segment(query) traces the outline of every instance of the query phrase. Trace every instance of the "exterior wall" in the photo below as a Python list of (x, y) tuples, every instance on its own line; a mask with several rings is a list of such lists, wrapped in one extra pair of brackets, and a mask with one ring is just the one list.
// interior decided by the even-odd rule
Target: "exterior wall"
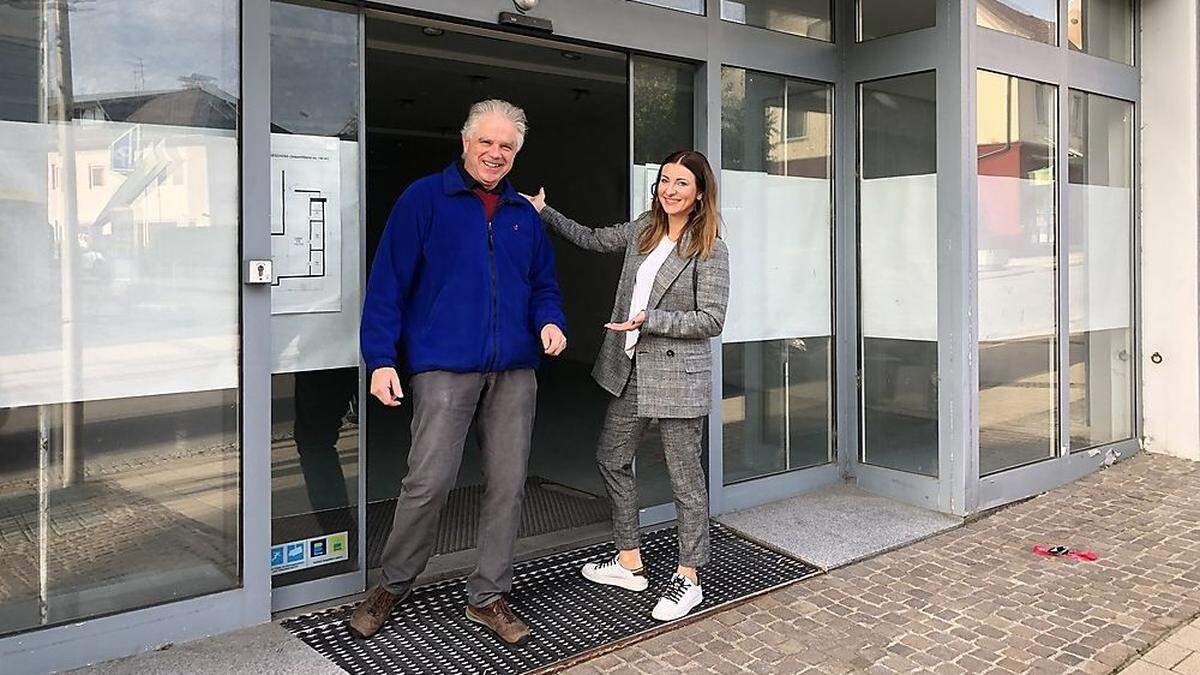
[[(1200, 461), (1200, 326), (1198, 322), (1198, 274), (1197, 113), (1197, 2), (1145, 0), (1141, 4), (1142, 107), (1141, 118), (1142, 351), (1144, 443), (1148, 450)], [(1160, 364), (1150, 358), (1155, 354), (1162, 355)]]

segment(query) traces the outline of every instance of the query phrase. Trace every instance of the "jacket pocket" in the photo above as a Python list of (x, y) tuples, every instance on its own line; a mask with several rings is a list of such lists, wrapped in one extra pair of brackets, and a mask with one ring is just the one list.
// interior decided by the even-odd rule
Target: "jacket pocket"
[(684, 357), (684, 371), (688, 373), (705, 373), (711, 371), (711, 358), (707, 355), (689, 355)]

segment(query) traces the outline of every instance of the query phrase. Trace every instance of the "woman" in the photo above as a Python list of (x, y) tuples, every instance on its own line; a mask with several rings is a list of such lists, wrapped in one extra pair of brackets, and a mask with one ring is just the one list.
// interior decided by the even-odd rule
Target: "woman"
[(660, 169), (651, 210), (631, 223), (596, 229), (580, 225), (545, 205), (545, 190), (530, 199), (549, 228), (581, 249), (625, 255), (612, 314), (593, 372), (594, 379), (612, 396), (597, 449), (597, 460), (612, 503), (616, 556), (583, 566), (582, 575), (591, 581), (642, 592), (648, 585), (639, 550), (638, 503), (631, 461), (650, 420), (658, 418), (677, 510), (680, 555), (677, 570), (664, 587), (651, 616), (660, 621), (680, 619), (704, 599), (697, 570), (709, 560), (708, 495), (700, 457), (705, 416), (710, 410), (712, 384), (710, 339), (721, 333), (726, 313), (729, 281), (727, 246), (720, 238), (716, 179), (705, 156), (695, 151), (678, 151), (665, 158)]

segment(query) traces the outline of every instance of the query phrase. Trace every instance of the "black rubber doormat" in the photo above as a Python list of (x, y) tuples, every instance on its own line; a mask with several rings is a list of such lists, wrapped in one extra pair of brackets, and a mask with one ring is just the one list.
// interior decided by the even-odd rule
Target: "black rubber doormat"
[[(531, 475), (527, 481), (518, 537), (529, 537), (608, 521), (610, 517), (609, 499), (574, 490)], [(452, 489), (442, 511), (434, 551), (438, 555), (474, 548), (478, 534), (479, 512), (484, 490), (481, 484)], [(368, 568), (379, 567), (379, 559), (390, 531), (397, 500), (394, 498), (368, 504)]]
[[(521, 673), (577, 661), (581, 656), (670, 628), (651, 619), (650, 612), (657, 599), (654, 589), (673, 572), (677, 554), (676, 532), (672, 526), (643, 536), (643, 551), (652, 587), (640, 594), (583, 580), (578, 570), (583, 563), (613, 554), (611, 544), (599, 544), (517, 564), (511, 605), (530, 626), (534, 636), (525, 647), (509, 648), (482, 628), (466, 620), (464, 578), (418, 588), (409, 599), (399, 605), (386, 627), (369, 641), (352, 638), (343, 625), (354, 608), (348, 605), (286, 620), (281, 625), (348, 673), (477, 674)], [(741, 538), (715, 522), (711, 524), (712, 555), (702, 577), (705, 600), (684, 622), (729, 604), (820, 573), (818, 568)]]

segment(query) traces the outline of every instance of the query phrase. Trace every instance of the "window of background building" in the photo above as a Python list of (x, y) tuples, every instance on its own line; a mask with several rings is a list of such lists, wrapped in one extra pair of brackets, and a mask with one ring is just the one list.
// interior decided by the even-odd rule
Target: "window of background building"
[(728, 21), (825, 41), (833, 41), (833, 16), (832, 3), (828, 0), (721, 0), (721, 19)]
[(705, 14), (704, 0), (632, 0), (632, 1), (700, 15)]
[(1068, 42), (1072, 50), (1081, 51), (1091, 55), (1132, 65), (1134, 46), (1134, 10), (1132, 0), (1069, 0), (1067, 12), (1067, 26)]
[(997, 73), (978, 71), (977, 84), (979, 380), (979, 446), (981, 475), (1050, 458), (1056, 451), (1058, 366), (1056, 331), (1057, 288), (1056, 131), (1056, 99), (1054, 86)]
[[(0, 303), (10, 324), (0, 337), (0, 530), (0, 635), (231, 589), (240, 585), (240, 456), (238, 426), (239, 296), (239, 3), (235, 0), (93, 0), (87, 3), (0, 2), (4, 57), (0, 61), (0, 205), (8, 226), (0, 234)], [(188, 166), (186, 184), (164, 189), (157, 178)], [(90, 191), (97, 178), (107, 189)]]
[(936, 26), (936, 0), (906, 0), (900, 3), (893, 0), (858, 0), (858, 40), (863, 41)]
[[(724, 479), (728, 483), (829, 462), (833, 426), (831, 394), (832, 333), (831, 236), (832, 86), (725, 66), (722, 70), (722, 161), (721, 198), (725, 237), (731, 252), (731, 307), (723, 335)], [(793, 117), (806, 116), (806, 136), (788, 141), (786, 130), (798, 128)]]
[(89, 186), (93, 189), (104, 186), (104, 167), (99, 165), (93, 165), (89, 167)]
[(860, 87), (859, 283), (863, 462), (931, 476), (938, 475), (937, 194), (936, 73), (928, 72), (863, 83)]
[(1050, 44), (1057, 44), (1057, 24), (1058, 0), (977, 0), (977, 24), (983, 27)]
[(1069, 390), (1071, 450), (1075, 451), (1132, 437), (1133, 433), (1134, 372), (1133, 321), (1133, 103), (1073, 90), (1069, 98), (1070, 139), (1069, 144), (1068, 228), (1070, 247), (1070, 353)]

